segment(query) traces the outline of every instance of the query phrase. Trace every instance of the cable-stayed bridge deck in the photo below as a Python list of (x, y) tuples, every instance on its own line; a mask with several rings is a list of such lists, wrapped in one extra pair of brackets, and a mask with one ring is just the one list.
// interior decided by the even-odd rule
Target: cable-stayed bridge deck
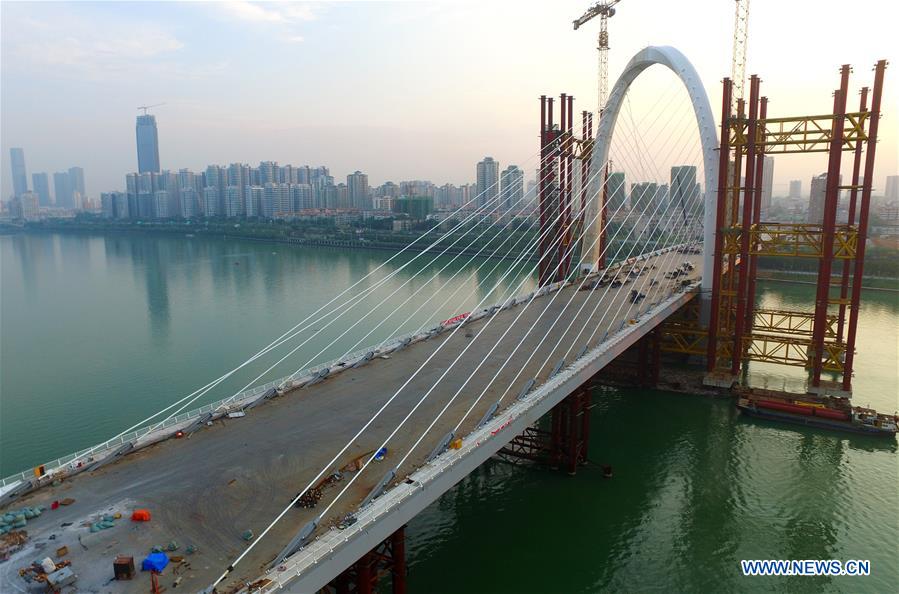
[[(624, 286), (579, 290), (581, 281), (470, 322), (370, 362), (273, 399), (235, 419), (224, 418), (182, 439), (170, 439), (131, 453), (92, 472), (85, 472), (17, 499), (14, 505), (49, 505), (53, 501), (71, 497), (76, 503), (47, 513), (27, 526), (32, 543), (48, 542), (53, 549), (66, 544), (79, 580), (78, 591), (144, 592), (146, 579), (109, 583), (115, 554), (133, 555), (139, 562), (153, 547), (176, 541), (182, 550), (189, 544), (198, 547), (179, 587), (191, 592), (207, 588), (247, 545), (241, 535), (249, 529), (257, 536), (398, 389), (397, 397), (343, 455), (332, 471), (376, 450), (430, 388), (436, 387), (390, 442), (385, 460), (371, 464), (318, 526), (315, 540), (268, 574), (274, 588), (280, 581), (297, 592), (314, 591), (351, 563), (355, 549), (371, 549), (371, 539), (402, 524), (555, 404), (694, 295), (695, 282), (684, 292), (683, 278), (664, 278), (670, 268), (687, 260), (695, 266), (690, 281), (702, 275), (702, 255), (665, 251), (638, 262), (647, 271)], [(318, 510), (294, 508), (261, 540), (217, 591), (234, 591), (268, 571), (270, 563)], [(395, 486), (359, 513), (357, 524), (341, 532), (332, 526), (348, 512), (354, 512), (369, 492), (412, 446), (467, 379), (468, 383), (396, 473)], [(455, 436), (464, 438), (463, 445), (426, 464), (427, 456), (474, 404)], [(115, 510), (127, 515), (115, 528), (91, 534), (82, 525)], [(14, 559), (2, 567), (2, 585), (22, 584), (16, 572), (23, 563)], [(416, 486), (403, 480), (427, 472), (430, 481), (426, 496), (415, 496)], [(153, 520), (140, 524), (126, 521), (133, 508), (149, 508)], [(492, 424), (471, 432), (499, 398), (503, 397)], [(319, 507), (327, 504), (343, 487), (341, 482), (324, 491)], [(532, 377), (537, 379), (530, 396), (521, 402), (515, 398)], [(630, 304), (630, 292), (637, 286), (647, 295), (642, 304)], [(39, 554), (31, 545), (18, 554), (28, 565)], [(431, 355), (430, 363), (399, 389)]]

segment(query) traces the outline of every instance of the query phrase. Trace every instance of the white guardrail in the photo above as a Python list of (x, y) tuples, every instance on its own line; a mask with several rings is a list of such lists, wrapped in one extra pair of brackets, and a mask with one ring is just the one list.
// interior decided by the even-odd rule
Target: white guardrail
[[(419, 330), (385, 340), (378, 346), (361, 349), (345, 357), (340, 357), (264, 384), (167, 419), (160, 423), (153, 423), (104, 442), (42, 464), (43, 474), (39, 476), (32, 468), (0, 479), (0, 495), (7, 494), (27, 486), (26, 490), (37, 488), (86, 469), (90, 466), (114, 456), (125, 447), (129, 452), (166, 439), (207, 415), (212, 415), (206, 420), (211, 421), (245, 407), (261, 398), (272, 389), (289, 391), (368, 361), (375, 358), (437, 335), (465, 321), (473, 321), (524, 302), (533, 297), (540, 297), (555, 292), (570, 283), (557, 282), (527, 294), (507, 299), (501, 303), (457, 317), (454, 322), (444, 326), (440, 324), (429, 330)], [(658, 250), (611, 265), (605, 270), (614, 270), (641, 260), (687, 246), (692, 244), (682, 244)], [(587, 276), (594, 276), (606, 271), (596, 271)]]

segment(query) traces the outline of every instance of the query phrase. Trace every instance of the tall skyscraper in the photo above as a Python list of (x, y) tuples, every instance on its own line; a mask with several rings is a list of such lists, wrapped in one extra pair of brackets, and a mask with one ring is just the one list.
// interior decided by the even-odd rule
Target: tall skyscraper
[(49, 180), (47, 173), (32, 173), (32, 180), (34, 192), (39, 196), (39, 201), (41, 206), (51, 206), (51, 200)]
[(356, 170), (354, 173), (347, 176), (348, 199), (350, 207), (360, 209), (367, 210), (371, 210), (371, 200), (369, 196), (368, 175)]
[(671, 168), (670, 189), (670, 199), (672, 203), (672, 209), (693, 210), (693, 202), (695, 199), (697, 170), (695, 166), (676, 166)]
[(24, 152), (22, 148), (11, 148), (10, 151), (12, 180), (14, 196), (18, 197), (28, 191), (26, 166), (25, 161)]
[(892, 175), (886, 177), (886, 183), (884, 193), (884, 197), (888, 200), (899, 200), (899, 175)]
[(138, 164), (138, 173), (150, 172), (155, 173), (160, 172), (160, 165), (158, 141), (158, 134), (155, 116), (147, 114), (137, 116), (136, 127), (136, 133)]
[(225, 202), (225, 189), (227, 185), (227, 173), (226, 169), (217, 165), (209, 165), (206, 170), (205, 177), (206, 187), (210, 187), (215, 189), (218, 202), (215, 209), (216, 216), (221, 216), (226, 211)]
[(774, 157), (764, 156), (761, 191), (761, 213), (767, 214), (770, 209), (773, 190)]
[(489, 203), (493, 206), (494, 199), (498, 196), (499, 190), (498, 182), (499, 180), (499, 163), (492, 158), (488, 156), (478, 163), (476, 169), (477, 206), (482, 206)]
[(54, 181), (54, 190), (56, 205), (57, 207), (70, 209), (74, 207), (73, 190), (68, 172), (58, 172), (53, 175)]
[(630, 210), (640, 213), (651, 213), (655, 208), (655, 201), (658, 200), (659, 192), (659, 187), (657, 183), (651, 182), (640, 182), (631, 185), (630, 206)]
[(617, 212), (622, 212), (622, 207), (626, 202), (627, 192), (625, 176), (625, 172), (614, 172), (609, 174), (606, 188), (607, 212), (610, 218)]
[(520, 208), (522, 199), (524, 194), (524, 172), (517, 165), (511, 165), (502, 172), (500, 186), (502, 207), (508, 210)]
[(232, 218), (242, 216), (244, 209), (244, 202), (241, 197), (243, 192), (236, 186), (230, 185), (225, 187), (225, 208), (224, 213), (226, 217)]
[(204, 216), (208, 218), (220, 216), (218, 191), (216, 187), (206, 186), (203, 193), (204, 204), (203, 208)]
[(84, 169), (76, 166), (69, 168), (68, 172), (73, 196), (79, 195), (82, 200), (86, 197), (84, 177)]
[[(824, 219), (824, 211), (827, 182), (827, 173), (822, 173), (812, 178), (808, 209), (807, 222), (813, 224), (822, 224)], [(838, 183), (842, 184), (842, 176), (841, 174)]]
[(801, 199), (801, 180), (791, 180), (789, 184), (789, 199)]

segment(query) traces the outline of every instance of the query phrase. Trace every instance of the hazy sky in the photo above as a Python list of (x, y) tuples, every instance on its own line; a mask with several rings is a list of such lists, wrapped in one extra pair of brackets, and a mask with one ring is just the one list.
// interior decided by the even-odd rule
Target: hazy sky
[[(464, 183), (474, 180), (475, 163), (485, 155), (522, 166), (537, 149), (538, 95), (574, 93), (578, 110), (596, 107), (596, 22), (573, 32), (571, 22), (589, 6), (588, 1), (481, 2), (197, 3), (103, 3), (2, 2), (2, 81), (0, 119), (3, 197), (10, 194), (9, 147), (24, 147), (28, 170), (52, 173), (76, 164), (85, 168), (88, 195), (124, 187), (124, 173), (136, 170), (134, 127), (137, 105), (167, 103), (151, 110), (158, 119), (162, 168), (202, 170), (209, 163), (276, 161), (297, 164), (327, 164), (339, 181), (358, 168), (368, 173), (372, 184), (413, 178)], [(857, 88), (872, 81), (871, 65), (879, 58), (896, 59), (897, 9), (892, 1), (751, 0), (748, 73), (761, 73), (771, 116), (830, 112), (840, 63), (854, 64), (850, 105), (857, 108)], [(703, 78), (716, 116), (720, 108), (720, 80), (731, 73), (733, 1), (623, 0), (610, 24), (610, 87), (631, 55), (646, 45), (674, 45), (687, 55)], [(897, 173), (898, 63), (888, 68), (875, 186), (883, 187), (883, 176)], [(686, 93), (676, 91), (671, 76), (661, 72), (634, 86), (631, 106), (637, 120), (656, 103), (662, 88), (683, 104)], [(775, 194), (792, 179), (802, 179), (806, 192), (810, 176), (826, 169), (826, 157), (779, 157), (775, 167)]]

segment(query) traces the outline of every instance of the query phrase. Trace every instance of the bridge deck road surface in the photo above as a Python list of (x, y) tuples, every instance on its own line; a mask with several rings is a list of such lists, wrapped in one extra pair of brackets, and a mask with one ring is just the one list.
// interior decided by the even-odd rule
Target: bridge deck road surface
[[(386, 460), (371, 464), (319, 525), (319, 534), (355, 508), (386, 472), (396, 464), (479, 363), (485, 362), (398, 474), (399, 479), (421, 465), (439, 440), (458, 422), (525, 334), (527, 338), (456, 435), (465, 436), (508, 387), (501, 409), (509, 405), (531, 376), (543, 382), (567, 349), (570, 363), (608, 311), (590, 346), (596, 346), (606, 331), (616, 332), (629, 308), (628, 296), (648, 276), (660, 282), (645, 290), (647, 303), (665, 298), (677, 281), (664, 279), (665, 270), (689, 260), (697, 267), (688, 278), (701, 276), (701, 255), (673, 253), (656, 256), (642, 264), (659, 264), (658, 268), (619, 288), (576, 292), (578, 284), (533, 301), (495, 351), (485, 360), (486, 353), (524, 308), (522, 304), (409, 347), (357, 369), (348, 370), (308, 388), (300, 388), (249, 411), (244, 418), (222, 420), (183, 439), (170, 439), (130, 454), (95, 471), (77, 475), (56, 486), (46, 487), (6, 506), (11, 509), (73, 498), (75, 503), (48, 511), (28, 523), (29, 543), (0, 566), (0, 592), (39, 591), (38, 584), (26, 584), (17, 571), (67, 545), (73, 570), (79, 576), (72, 592), (147, 593), (151, 576), (140, 572), (140, 563), (153, 547), (175, 541), (189, 566), (182, 565), (177, 574), (171, 563), (160, 577), (160, 585), (169, 589), (180, 575), (179, 590), (196, 593), (211, 584), (247, 545), (241, 534), (250, 529), (257, 537), (268, 524), (437, 348), (444, 347), (340, 458), (334, 469), (376, 449), (469, 343), (473, 345), (388, 445)], [(317, 510), (293, 508), (237, 567), (217, 591), (230, 592), (255, 579)], [(113, 581), (113, 558), (120, 554), (133, 556), (139, 572), (133, 581)], [(113, 528), (91, 534), (85, 524), (117, 511), (124, 515)], [(353, 473), (347, 472), (342, 481), (325, 490), (318, 511), (336, 495)], [(128, 520), (134, 508), (148, 508), (153, 520), (141, 523)], [(545, 342), (538, 344), (576, 291), (574, 299)], [(560, 342), (559, 337), (583, 302), (590, 302)], [(586, 317), (600, 298), (602, 303), (590, 320)], [(198, 551), (188, 556), (186, 546), (197, 546)]]

